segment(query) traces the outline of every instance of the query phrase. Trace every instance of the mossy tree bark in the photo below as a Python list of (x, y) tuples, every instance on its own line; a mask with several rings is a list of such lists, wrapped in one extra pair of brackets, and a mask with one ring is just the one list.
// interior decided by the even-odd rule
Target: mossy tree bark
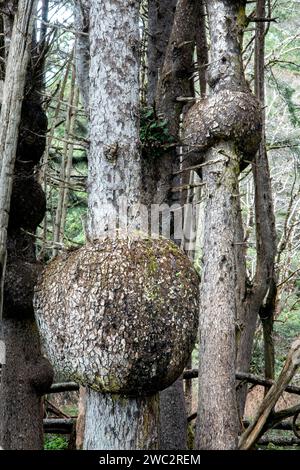
[(24, 92), (26, 76), (32, 90), (34, 72), (28, 67), (34, 13), (37, 2), (20, 1), (14, 21), (14, 25), (9, 43), (10, 47), (7, 61), (3, 100), (1, 111), (1, 143), (2, 147), (1, 186), (2, 191), (1, 204), (1, 232), (2, 247), (7, 251), (7, 262), (5, 274), (3, 312), (1, 323), (1, 336), (6, 345), (7, 358), (1, 372), (0, 405), (0, 443), (3, 448), (14, 450), (43, 448), (42, 394), (50, 387), (52, 379), (52, 370), (48, 362), (41, 356), (39, 336), (34, 319), (33, 304), (33, 290), (39, 270), (35, 256), (34, 236), (28, 234), (33, 233), (44, 216), (45, 208), (45, 198), (41, 188), (34, 178), (34, 168), (44, 152), (47, 121), (36, 95)]

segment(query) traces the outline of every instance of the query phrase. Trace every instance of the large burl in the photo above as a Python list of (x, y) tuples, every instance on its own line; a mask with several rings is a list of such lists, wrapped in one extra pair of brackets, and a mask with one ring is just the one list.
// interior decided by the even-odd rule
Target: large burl
[(192, 350), (197, 332), (199, 278), (187, 257), (171, 242), (165, 239), (107, 239), (93, 243), (55, 259), (46, 267), (36, 287), (35, 308), (39, 328), (50, 359), (59, 373), (101, 392), (120, 393), (128, 395), (152, 394), (170, 385), (181, 373)]

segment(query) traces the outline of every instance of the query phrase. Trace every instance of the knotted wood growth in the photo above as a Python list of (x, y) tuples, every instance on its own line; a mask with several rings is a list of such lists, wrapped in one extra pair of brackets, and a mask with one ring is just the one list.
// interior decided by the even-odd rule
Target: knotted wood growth
[(88, 245), (78, 250), (57, 258), (49, 264), (41, 276), (36, 288), (35, 309), (40, 331), (50, 359), (59, 373), (96, 391), (135, 396), (152, 395), (170, 385), (181, 373), (193, 348), (197, 329), (199, 279), (189, 260), (173, 243), (163, 239), (144, 239), (134, 240), (118, 238), (112, 240), (108, 238)]
[[(47, 360), (41, 356), (39, 335), (34, 319), (33, 302), (34, 286), (42, 267), (36, 260), (34, 232), (44, 216), (46, 207), (44, 192), (35, 178), (35, 166), (42, 157), (45, 146), (45, 134), (47, 126), (47, 121), (42, 107), (29, 99), (22, 108), (21, 120), (16, 161), (14, 170), (7, 239), (7, 261), (4, 288), (4, 298), (2, 332), (6, 344), (7, 362), (2, 371), (2, 383), (0, 397), (3, 409), (0, 405), (0, 433), (2, 437), (2, 444), (5, 449), (41, 449), (43, 445), (43, 438), (41, 397), (48, 389), (52, 382), (53, 376), (52, 368)], [(35, 119), (29, 125), (31, 105), (35, 112)], [(14, 399), (10, 400), (13, 392)]]
[[(45, 146), (45, 135), (47, 127), (47, 119), (39, 101), (41, 97), (32, 92), (35, 83), (30, 82), (30, 86), (26, 87), (31, 38), (36, 1), (18, 1), (18, 11), (15, 17), (6, 67), (6, 73), (1, 113), (2, 156), (1, 175), (2, 188), (1, 199), (1, 250), (7, 253), (7, 258), (4, 287), (3, 317), (1, 323), (1, 337), (6, 343), (6, 362), (1, 371), (0, 406), (0, 443), (4, 449), (43, 449), (43, 437), (41, 397), (51, 384), (53, 376), (52, 369), (48, 361), (41, 356), (39, 335), (36, 327), (33, 310), (33, 289), (40, 266), (36, 263), (34, 233), (45, 212), (45, 197), (34, 176), (34, 168), (42, 156)], [(13, 20), (13, 11), (9, 11), (9, 18)], [(26, 100), (22, 101), (25, 94)], [(29, 69), (33, 66), (31, 62)]]
[(255, 97), (248, 88), (238, 90), (234, 90), (224, 89), (206, 98), (197, 101), (187, 114), (185, 121), (185, 132), (184, 143), (187, 147), (188, 163), (192, 165), (196, 165), (204, 161), (206, 151), (220, 142), (234, 142), (240, 163), (246, 164), (253, 159), (259, 147), (261, 136), (261, 108)]
[[(196, 102), (188, 112), (184, 124), (184, 143), (186, 147), (185, 165), (199, 166), (203, 178), (205, 195), (205, 208), (203, 262), (200, 302), (199, 392), (198, 425), (196, 440), (196, 447), (206, 449), (233, 449), (237, 448), (238, 432), (238, 417), (235, 387), (236, 326), (241, 300), (239, 293), (239, 284), (243, 244), (243, 230), (240, 230), (241, 211), (239, 199), (239, 185), (238, 178), (240, 171), (254, 156), (260, 145), (262, 121), (260, 105), (250, 90), (244, 75), (242, 59), (242, 37), (245, 24), (245, 0), (210, 0), (207, 4), (208, 19), (211, 45), (208, 71), (209, 97)], [(212, 399), (211, 389), (215, 391)]]

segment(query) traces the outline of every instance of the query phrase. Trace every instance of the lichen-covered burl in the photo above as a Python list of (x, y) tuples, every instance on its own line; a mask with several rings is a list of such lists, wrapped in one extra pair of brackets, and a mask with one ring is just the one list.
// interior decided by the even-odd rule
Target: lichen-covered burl
[[(153, 409), (157, 408), (155, 394), (168, 386), (177, 379), (186, 364), (193, 347), (197, 331), (199, 278), (187, 257), (171, 242), (165, 239), (138, 238), (134, 239), (117, 237), (95, 241), (79, 249), (56, 258), (45, 269), (36, 287), (35, 308), (38, 324), (47, 353), (57, 372), (90, 388), (87, 411), (95, 417), (101, 413), (101, 423), (96, 419), (95, 426), (101, 426), (101, 430), (87, 431), (85, 446), (89, 448), (124, 448), (128, 439), (129, 448), (155, 448), (157, 444), (156, 432), (150, 432), (148, 419), (152, 419), (154, 428), (156, 428)], [(126, 433), (112, 437), (116, 431), (113, 411), (117, 406), (121, 410), (117, 412), (118, 419), (129, 421)], [(104, 393), (101, 408), (99, 402), (100, 393)], [(97, 397), (96, 407), (92, 399), (94, 392)]]

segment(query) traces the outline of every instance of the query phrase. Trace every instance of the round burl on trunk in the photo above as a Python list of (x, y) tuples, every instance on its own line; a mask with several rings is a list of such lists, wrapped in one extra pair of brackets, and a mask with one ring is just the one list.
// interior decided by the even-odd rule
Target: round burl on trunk
[(171, 384), (181, 373), (193, 348), (197, 331), (199, 292), (199, 278), (188, 258), (171, 242), (165, 239), (152, 239), (106, 238), (57, 258), (49, 264), (41, 276), (36, 288), (35, 299), (35, 311), (41, 334), (49, 357), (59, 373), (97, 391), (135, 396), (155, 393)]
[(252, 160), (259, 147), (261, 136), (261, 108), (255, 96), (250, 93), (250, 90), (222, 90), (217, 93), (204, 99), (198, 100), (190, 109), (185, 116), (184, 125), (185, 133), (184, 138), (184, 142), (187, 146), (190, 164), (195, 164), (199, 162), (199, 154), (203, 153), (221, 141), (227, 142), (234, 141), (236, 146), (236, 150), (243, 164)]

